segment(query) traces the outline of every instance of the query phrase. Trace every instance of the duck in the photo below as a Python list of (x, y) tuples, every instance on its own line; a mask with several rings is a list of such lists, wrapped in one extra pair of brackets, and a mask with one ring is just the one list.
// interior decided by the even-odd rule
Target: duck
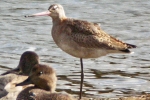
[(34, 86), (28, 87), (24, 89), (24, 90), (19, 93), (16, 100), (77, 100), (70, 95), (66, 93), (60, 93), (55, 91), (56, 87), (57, 80), (56, 73), (53, 68), (48, 65), (42, 64), (36, 64), (33, 68), (29, 76), (25, 81), (18, 84), (15, 86), (23, 86), (29, 84), (34, 84)]
[(52, 19), (52, 23), (53, 23), (51, 32), (53, 39), (57, 46), (65, 52), (75, 57), (80, 58), (81, 72), (80, 94), (80, 100), (82, 96), (82, 88), (84, 76), (83, 65), (83, 60), (81, 59), (93, 58), (97, 58), (112, 53), (127, 53), (125, 54), (134, 53), (129, 50), (129, 49), (136, 48), (136, 45), (126, 43), (108, 34), (100, 28), (101, 27), (97, 24), (83, 20), (78, 19), (68, 18), (65, 14), (65, 12), (63, 6), (59, 4), (52, 4), (48, 9), (48, 10), (44, 12), (38, 13), (32, 15), (26, 16), (25, 17), (45, 16), (50, 16)]
[[(21, 82), (27, 79), (29, 74), (31, 70), (34, 65), (39, 63), (40, 62), (39, 57), (35, 52), (31, 51), (26, 51), (21, 55), (19, 63), (17, 67), (17, 68), (12, 69), (0, 75), (0, 98), (5, 98), (7, 100), (16, 100), (16, 98), (17, 94), (25, 88), (27, 87), (27, 85), (25, 86), (20, 86), (16, 87), (16, 84)], [(28, 85), (28, 86), (32, 86), (30, 85), (32, 84)]]
[(34, 67), (34, 65), (39, 63), (40, 61), (39, 57), (35, 52), (31, 51), (26, 51), (21, 55), (20, 60), (18, 66), (15, 68), (1, 74), (1, 75), (5, 75), (10, 73), (21, 74), (25, 75), (29, 75), (30, 72), (32, 68), (33, 65)]

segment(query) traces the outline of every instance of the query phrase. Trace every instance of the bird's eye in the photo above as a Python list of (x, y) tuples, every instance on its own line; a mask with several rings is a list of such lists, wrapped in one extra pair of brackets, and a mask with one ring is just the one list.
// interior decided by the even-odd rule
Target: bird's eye
[(55, 10), (59, 7), (55, 5), (53, 8), (53, 10)]
[(42, 75), (44, 73), (41, 71), (37, 74)]

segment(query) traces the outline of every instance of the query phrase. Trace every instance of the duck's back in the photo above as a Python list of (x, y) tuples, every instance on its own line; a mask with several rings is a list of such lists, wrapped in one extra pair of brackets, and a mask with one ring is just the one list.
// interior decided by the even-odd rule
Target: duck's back
[(0, 100), (6, 100), (4, 99), (9, 100), (16, 100), (16, 97), (20, 91), (22, 91), (25, 87), (20, 86), (18, 87), (14, 85), (17, 84), (23, 81), (27, 78), (27, 76), (23, 76), (14, 74), (8, 74), (6, 75), (1, 75), (0, 78), (0, 97), (1, 99)]

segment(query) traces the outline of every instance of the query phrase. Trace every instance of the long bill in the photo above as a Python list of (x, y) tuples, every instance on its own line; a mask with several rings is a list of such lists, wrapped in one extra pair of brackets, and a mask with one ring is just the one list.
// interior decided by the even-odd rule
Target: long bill
[(50, 15), (50, 11), (45, 11), (43, 12), (37, 13), (30, 15), (24, 16), (26, 17), (30, 17), (43, 16), (49, 16)]

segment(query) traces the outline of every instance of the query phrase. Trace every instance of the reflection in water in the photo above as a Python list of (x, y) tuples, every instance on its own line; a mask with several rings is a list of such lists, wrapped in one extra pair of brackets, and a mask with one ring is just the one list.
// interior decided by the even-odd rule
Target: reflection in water
[(77, 95), (79, 94), (80, 74), (79, 60), (65, 53), (58, 48), (54, 43), (52, 38), (50, 34), (52, 22), (51, 23), (51, 18), (47, 17), (28, 18), (24, 18), (23, 15), (39, 12), (47, 9), (51, 4), (55, 3), (59, 3), (63, 5), (67, 16), (79, 19), (87, 20), (92, 22), (96, 22), (100, 24), (101, 28), (113, 36), (132, 44), (136, 44), (138, 48), (133, 50), (135, 53), (131, 55), (116, 54), (110, 55), (96, 59), (84, 59), (84, 71), (85, 75), (83, 91), (83, 95), (89, 97), (107, 97), (126, 96), (142, 94), (146, 93), (150, 93), (150, 77), (149, 73), (150, 67), (150, 59), (149, 55), (150, 53), (149, 49), (150, 47), (149, 43), (150, 37), (150, 16), (149, 18), (150, 10), (150, 1), (148, 0), (143, 1), (137, 0), (131, 1), (127, 0), (125, 1), (119, 0), (115, 1), (109, 0), (85, 0), (87, 1), (79, 0), (81, 1), (75, 0), (71, 1), (65, 0), (61, 1), (55, 0), (43, 0), (45, 1), (37, 0), (21, 0), (23, 1), (15, 0), (9, 1), (2, 0), (0, 3), (1, 4), (0, 9), (1, 14), (0, 17), (0, 31), (1, 29), (0, 38), (0, 66), (2, 66), (0, 72), (1, 73), (5, 71), (9, 68), (14, 68), (18, 65), (20, 56), (24, 51), (33, 49), (40, 57), (42, 63), (46, 63), (51, 65), (56, 71), (58, 76), (57, 91), (65, 91), (72, 94)]

